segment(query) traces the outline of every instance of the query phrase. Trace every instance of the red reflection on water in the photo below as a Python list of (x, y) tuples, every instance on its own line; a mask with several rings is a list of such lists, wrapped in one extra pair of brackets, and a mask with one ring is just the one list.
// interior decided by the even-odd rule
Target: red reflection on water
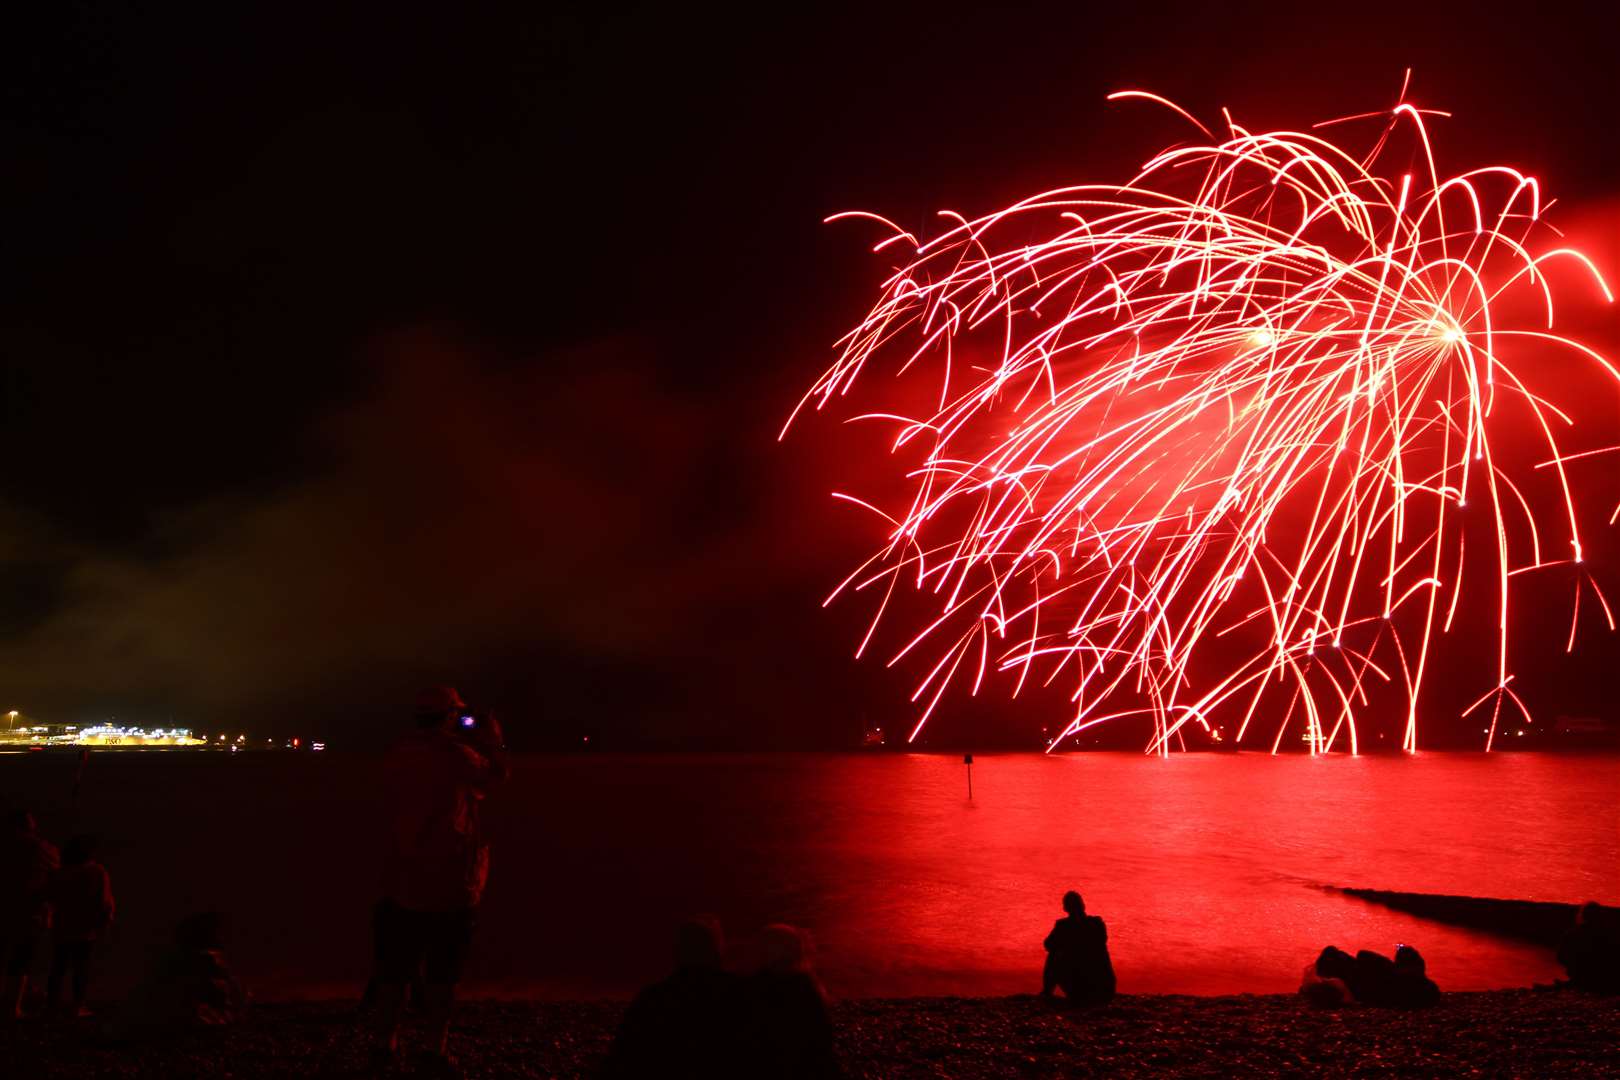
[[(668, 967), (672, 925), (695, 911), (719, 915), (745, 959), (748, 936), (770, 921), (810, 927), (828, 987), (841, 995), (1000, 994), (1038, 990), (1042, 940), (1071, 886), (1106, 920), (1122, 992), (1290, 991), (1323, 944), (1391, 951), (1399, 941), (1417, 945), (1442, 989), (1525, 985), (1560, 973), (1546, 952), (1430, 923), (1323, 891), (1330, 884), (1566, 901), (1620, 899), (1620, 820), (1609, 809), (1620, 759), (1514, 755), (1347, 759), (1245, 755), (976, 755), (971, 805), (960, 754), (521, 757), (511, 787), (490, 801), (493, 865), (467, 990), (577, 997), (627, 994)], [(330, 755), (103, 761), (74, 819), (66, 808), (73, 761), (20, 757), (0, 762), (0, 783), (33, 806), (50, 836), (95, 827), (121, 900), (121, 933), (101, 954), (98, 993), (123, 993), (179, 915), (206, 905), (229, 913), (232, 961), (261, 998), (357, 991), (370, 966), (368, 915), (379, 881), (374, 762)]]
[(1081, 889), (1091, 912), (1106, 918), (1121, 992), (1230, 993), (1292, 991), (1302, 969), (1326, 943), (1391, 952), (1401, 941), (1419, 946), (1441, 986), (1459, 989), (1547, 982), (1561, 973), (1546, 951), (1420, 920), (1327, 892), (1325, 884), (1560, 900), (1615, 897), (1619, 829), (1609, 815), (1598, 816), (1614, 774), (1614, 760), (1431, 754), (1418, 759), (1186, 755), (1163, 761), (1132, 755), (979, 757), (973, 804), (965, 801), (960, 764), (928, 755), (843, 763), (824, 774), (823, 804), (862, 807), (859, 813), (829, 812), (830, 842), (810, 849), (827, 860), (819, 870), (843, 882), (826, 918), (829, 977), (854, 992), (1013, 993), (1037, 988), (1041, 941), (1067, 888)]

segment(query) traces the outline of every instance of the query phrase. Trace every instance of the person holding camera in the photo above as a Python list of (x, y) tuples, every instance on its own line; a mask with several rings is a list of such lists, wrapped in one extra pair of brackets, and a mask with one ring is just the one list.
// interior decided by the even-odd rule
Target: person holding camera
[(510, 772), (500, 726), (492, 714), (472, 712), (452, 687), (436, 686), (423, 691), (416, 704), (416, 729), (389, 749), (383, 767), (388, 824), (382, 900), (374, 912), (377, 1041), (373, 1053), (376, 1065), (387, 1067), (399, 1056), (399, 1032), (407, 986), (421, 979), (423, 1012), (430, 1040), (423, 1064), (440, 1075), (457, 1075), (455, 1063), (448, 1053), (448, 1027), (454, 991), (470, 950), (476, 913), (488, 876), (488, 847), (480, 823), (481, 802)]

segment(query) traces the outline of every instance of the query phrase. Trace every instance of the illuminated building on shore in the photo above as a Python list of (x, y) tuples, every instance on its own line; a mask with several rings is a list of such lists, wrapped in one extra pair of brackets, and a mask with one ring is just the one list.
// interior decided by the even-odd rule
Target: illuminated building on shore
[(52, 746), (145, 747), (161, 748), (203, 746), (206, 741), (185, 728), (151, 728), (109, 724), (84, 726), (51, 724), (16, 725), (0, 732), (0, 745)]
[(292, 750), (324, 751), (327, 744), (298, 737), (258, 738), (239, 733), (202, 733), (186, 727), (146, 727), (119, 724), (112, 720), (102, 723), (86, 725), (47, 723), (13, 710), (0, 715), (7, 722), (0, 729), (0, 747), (39, 749), (58, 747), (91, 747), (121, 749), (161, 749), (194, 748), (236, 752), (247, 750), (265, 751)]

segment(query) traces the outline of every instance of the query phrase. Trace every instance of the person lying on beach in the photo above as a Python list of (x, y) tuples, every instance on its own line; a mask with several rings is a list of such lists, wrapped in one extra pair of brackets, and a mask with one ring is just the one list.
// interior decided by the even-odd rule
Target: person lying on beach
[(842, 1075), (833, 1050), (833, 1030), (821, 985), (815, 977), (808, 932), (789, 925), (775, 924), (765, 927), (760, 938), (763, 955), (762, 968), (746, 981), (756, 1064), (754, 1075), (808, 1080)]
[(1558, 947), (1557, 958), (1567, 971), (1571, 985), (1590, 992), (1608, 994), (1620, 993), (1620, 911), (1589, 901), (1577, 910), (1575, 926), (1564, 936)]
[(50, 910), (47, 889), (51, 873), (58, 867), (60, 860), (56, 847), (39, 835), (34, 817), (27, 809), (10, 812), (5, 833), (0, 836), (0, 961), (3, 965), (3, 983), (0, 987), (0, 1021), (21, 1018), (22, 1006), (38, 944), (50, 925)]
[(62, 854), (62, 867), (52, 874), (48, 888), (53, 914), (52, 936), (53, 948), (47, 994), (48, 1010), (54, 1012), (60, 1007), (63, 977), (71, 975), (71, 1005), (73, 1015), (82, 1015), (85, 1009), (94, 943), (114, 919), (115, 905), (108, 872), (94, 857), (95, 838), (80, 835), (70, 840)]
[(1115, 991), (1116, 981), (1107, 946), (1107, 933), (1104, 921), (1099, 917), (1086, 914), (1084, 900), (1078, 892), (1072, 890), (1064, 894), (1062, 902), (1067, 917), (1057, 920), (1043, 944), (1047, 954), (1043, 972), (1041, 996), (1052, 997), (1054, 988), (1060, 988), (1071, 1003), (1099, 1004), (1109, 1002)]
[(719, 921), (701, 916), (681, 924), (676, 931), (674, 973), (642, 990), (626, 1010), (604, 1068), (604, 1076), (616, 1078), (687, 1076), (730, 1077), (768, 1075), (752, 1067), (744, 1048), (749, 1016), (741, 978), (723, 969), (724, 943)]
[(1397, 947), (1393, 960), (1367, 950), (1358, 951), (1352, 989), (1358, 1000), (1371, 1005), (1402, 1008), (1423, 1008), (1437, 1004), (1440, 993), (1436, 984), (1426, 976), (1426, 964), (1416, 948), (1403, 944)]
[(1330, 1007), (1353, 1002), (1384, 1007), (1417, 1008), (1432, 1006), (1440, 1000), (1438, 986), (1426, 976), (1426, 964), (1417, 949), (1405, 944), (1398, 946), (1393, 960), (1370, 950), (1361, 950), (1353, 957), (1333, 946), (1326, 947), (1308, 971), (1299, 992), (1316, 1005)]

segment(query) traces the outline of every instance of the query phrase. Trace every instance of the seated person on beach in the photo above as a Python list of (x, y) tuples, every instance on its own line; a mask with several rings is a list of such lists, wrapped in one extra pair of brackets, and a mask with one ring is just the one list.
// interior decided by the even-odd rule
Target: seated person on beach
[(1389, 1007), (1416, 1008), (1432, 1006), (1440, 1000), (1437, 984), (1426, 977), (1425, 963), (1416, 949), (1404, 944), (1398, 946), (1393, 960), (1371, 951), (1363, 950), (1357, 953), (1351, 988), (1357, 999), (1367, 1004)]
[(1314, 963), (1306, 967), (1299, 992), (1313, 1005), (1323, 1008), (1332, 1008), (1349, 1004), (1354, 1000), (1348, 985), (1354, 971), (1354, 959), (1348, 954), (1334, 946), (1327, 946)]
[(1440, 993), (1437, 984), (1426, 976), (1426, 964), (1418, 950), (1411, 946), (1402, 944), (1397, 947), (1394, 958), (1394, 964), (1398, 977), (1394, 985), (1395, 995), (1394, 1005), (1412, 1008), (1429, 1007), (1439, 1003)]
[(682, 1076), (739, 1076), (760, 1074), (751, 1068), (742, 1049), (749, 1020), (741, 978), (723, 969), (724, 942), (718, 920), (696, 917), (676, 929), (674, 973), (642, 990), (626, 1010), (603, 1073), (612, 1078)]
[(755, 1075), (788, 1078), (821, 1078), (841, 1075), (833, 1052), (833, 1032), (822, 989), (814, 974), (809, 933), (788, 925), (776, 924), (765, 927), (761, 934), (762, 968), (747, 980), (746, 986), (756, 1058)]
[(47, 891), (51, 874), (59, 864), (58, 849), (39, 835), (33, 815), (25, 809), (10, 812), (5, 832), (0, 838), (0, 962), (3, 966), (3, 987), (0, 991), (0, 1021), (21, 1017), (22, 1006), (38, 944), (49, 926), (50, 912)]
[(53, 913), (52, 935), (53, 949), (47, 992), (48, 1008), (54, 1012), (60, 1005), (64, 976), (71, 976), (72, 1009), (75, 1016), (83, 1013), (87, 995), (93, 945), (114, 918), (115, 906), (107, 870), (94, 858), (94, 838), (76, 835), (64, 848), (61, 867), (51, 875), (48, 891)]
[(1394, 960), (1369, 950), (1360, 950), (1354, 958), (1333, 946), (1325, 948), (1307, 975), (1300, 992), (1314, 1004), (1329, 1006), (1349, 1003), (1347, 999), (1363, 1004), (1388, 1007), (1417, 1008), (1432, 1006), (1440, 1000), (1438, 986), (1426, 976), (1426, 964), (1416, 949), (1404, 944), (1397, 947)]
[(150, 975), (133, 992), (111, 1019), (107, 1034), (116, 1039), (160, 1037), (184, 1031), (220, 1027), (238, 1020), (246, 1006), (248, 996), (227, 967), (223, 950), (223, 920), (218, 912), (202, 912), (184, 918), (176, 928), (173, 944), (160, 953)]
[(1054, 987), (1061, 988), (1066, 998), (1075, 1003), (1105, 1003), (1114, 995), (1116, 982), (1108, 951), (1106, 926), (1100, 917), (1086, 915), (1083, 899), (1078, 892), (1072, 890), (1064, 894), (1062, 902), (1066, 917), (1057, 921), (1044, 942), (1047, 957), (1043, 971), (1042, 996), (1052, 996)]
[(1570, 983), (1577, 988), (1591, 992), (1609, 994), (1620, 993), (1620, 911), (1591, 901), (1578, 909), (1574, 927), (1565, 935), (1558, 946), (1557, 957), (1568, 973)]

